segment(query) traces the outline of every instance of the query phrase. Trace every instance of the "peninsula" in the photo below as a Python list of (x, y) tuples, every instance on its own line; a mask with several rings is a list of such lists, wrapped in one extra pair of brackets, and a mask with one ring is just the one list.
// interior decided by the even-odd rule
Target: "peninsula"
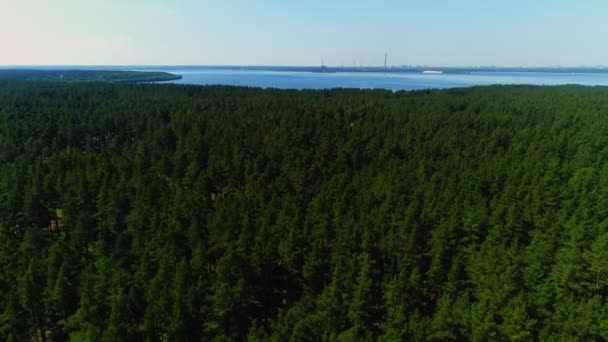
[(4, 69), (0, 71), (0, 80), (55, 81), (78, 82), (95, 82), (128, 83), (159, 82), (181, 79), (183, 76), (164, 72), (132, 71), (102, 70), (46, 70), (24, 69)]

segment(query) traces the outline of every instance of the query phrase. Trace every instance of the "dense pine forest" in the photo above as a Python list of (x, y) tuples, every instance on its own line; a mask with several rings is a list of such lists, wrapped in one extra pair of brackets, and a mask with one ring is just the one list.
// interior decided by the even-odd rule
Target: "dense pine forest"
[(395, 92), (376, 90), (301, 91), (202, 86), (0, 82), (0, 341), (375, 341), (602, 340), (608, 336), (608, 88), (574, 87), (499, 86), (437, 91)]

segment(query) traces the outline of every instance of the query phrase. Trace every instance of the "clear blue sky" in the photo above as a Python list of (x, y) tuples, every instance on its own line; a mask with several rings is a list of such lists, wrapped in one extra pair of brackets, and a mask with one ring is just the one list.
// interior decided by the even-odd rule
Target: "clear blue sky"
[(386, 51), (391, 65), (418, 64), (453, 66), (478, 65), (523, 66), (554, 65), (608, 65), (608, 0), (450, 0), (402, 1), (324, 0), (79, 0), (0, 0), (0, 65), (63, 64), (115, 64), (266, 65), (319, 65), (324, 58), (326, 65), (381, 65)]

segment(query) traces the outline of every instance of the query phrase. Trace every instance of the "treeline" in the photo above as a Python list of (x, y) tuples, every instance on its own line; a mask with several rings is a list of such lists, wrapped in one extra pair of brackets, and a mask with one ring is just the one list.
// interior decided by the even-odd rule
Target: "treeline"
[(0, 82), (0, 340), (165, 341), (288, 341), (603, 340), (608, 334), (608, 89), (575, 86), (555, 87), (502, 86), (438, 91), (398, 92), (363, 90), (304, 91), (167, 85), (136, 85)]
[(78, 82), (100, 82), (123, 83), (155, 82), (176, 80), (182, 78), (182, 76), (164, 72), (138, 71), (99, 70), (59, 70), (37, 69), (0, 69), (0, 81), (14, 80), (41, 81), (55, 81)]

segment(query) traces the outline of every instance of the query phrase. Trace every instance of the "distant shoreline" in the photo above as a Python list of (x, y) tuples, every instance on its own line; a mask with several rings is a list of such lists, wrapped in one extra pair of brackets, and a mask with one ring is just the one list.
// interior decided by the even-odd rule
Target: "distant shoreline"
[(120, 83), (128, 83), (159, 82), (179, 80), (183, 76), (165, 72), (135, 71), (113, 70), (92, 70), (70, 69), (0, 69), (0, 80), (48, 81), (73, 82), (97, 82)]
[(95, 71), (140, 71), (145, 72), (156, 71), (160, 69), (175, 69), (186, 70), (190, 69), (233, 70), (272, 71), (307, 72), (321, 72), (325, 73), (348, 72), (371, 72), (394, 73), (421, 73), (427, 70), (434, 70), (449, 74), (458, 73), (493, 72), (536, 72), (559, 73), (608, 74), (608, 67), (505, 67), (483, 66), (457, 67), (452, 67), (424, 65), (407, 66), (409, 65), (383, 67), (379, 66), (273, 66), (212, 65), (88, 65), (68, 65), (10, 66), (0, 66), (0, 73), (4, 70), (45, 70), (49, 71), (70, 70)]

